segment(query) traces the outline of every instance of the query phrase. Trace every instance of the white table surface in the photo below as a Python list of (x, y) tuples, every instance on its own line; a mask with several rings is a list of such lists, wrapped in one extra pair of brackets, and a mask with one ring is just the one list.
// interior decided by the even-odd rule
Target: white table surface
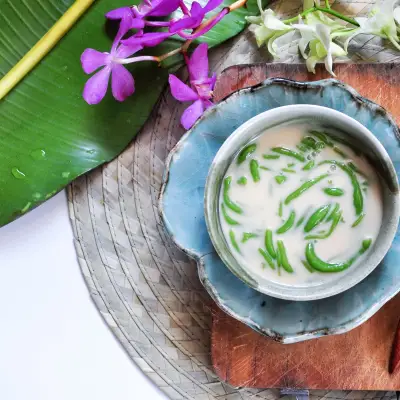
[(130, 360), (101, 318), (90, 298), (79, 269), (73, 244), (73, 237), (67, 210), (66, 193), (62, 192), (35, 210), (16, 221), (0, 229), (0, 316), (1, 320), (0, 337), (0, 400), (110, 400), (133, 399), (160, 400), (166, 398), (142, 373)]

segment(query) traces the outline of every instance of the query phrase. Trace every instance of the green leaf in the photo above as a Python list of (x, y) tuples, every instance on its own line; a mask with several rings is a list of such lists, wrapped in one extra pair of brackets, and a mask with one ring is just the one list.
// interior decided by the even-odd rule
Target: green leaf
[[(89, 47), (108, 52), (113, 38), (106, 33), (104, 13), (131, 2), (124, 0), (97, 0), (52, 51), (0, 103), (0, 225), (6, 224), (52, 196), (78, 176), (117, 156), (135, 136), (150, 114), (167, 81), (168, 71), (150, 62), (135, 64), (131, 69), (135, 78), (136, 93), (123, 103), (116, 102), (109, 93), (99, 105), (89, 107), (81, 97), (84, 84), (88, 78), (81, 69), (80, 56), (85, 48)], [(72, 4), (74, 0), (30, 0), (18, 1), (0, 0), (0, 77), (4, 76), (48, 30)], [(245, 27), (244, 17), (248, 11), (240, 10), (228, 16), (224, 22), (207, 35), (206, 39), (210, 44), (215, 45), (237, 34)], [(157, 52), (161, 54), (178, 45), (179, 41), (173, 40), (158, 47)]]

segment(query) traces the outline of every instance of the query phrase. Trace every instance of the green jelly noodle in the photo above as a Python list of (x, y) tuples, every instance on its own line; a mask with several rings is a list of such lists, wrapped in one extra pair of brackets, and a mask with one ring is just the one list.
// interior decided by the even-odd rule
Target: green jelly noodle
[(242, 149), (237, 158), (238, 165), (244, 162), (247, 158), (250, 155), (256, 151), (257, 147), (257, 145), (255, 144), (251, 144)]
[(253, 159), (250, 162), (250, 171), (254, 182), (256, 182), (260, 181), (260, 179), (259, 164), (257, 160)]
[(230, 209), (235, 212), (241, 215), (243, 211), (240, 206), (239, 206), (230, 199), (229, 194), (229, 190), (231, 185), (232, 179), (231, 177), (228, 177), (224, 179), (223, 192), (223, 196), (224, 204)]
[(371, 215), (376, 211), (379, 218), (382, 214), (381, 206), (376, 195), (374, 204), (379, 206), (380, 210), (369, 209), (371, 195), (380, 189), (375, 172), (360, 154), (355, 152), (339, 138), (323, 130), (307, 128), (307, 123), (271, 128), (266, 138), (261, 134), (257, 139), (240, 150), (234, 162), (229, 166), (222, 183), (219, 205), (220, 221), (224, 236), (232, 254), (239, 262), (257, 274), (290, 284), (298, 282), (306, 283), (311, 279), (326, 279), (350, 268), (370, 249), (379, 231), (380, 219), (374, 226)]

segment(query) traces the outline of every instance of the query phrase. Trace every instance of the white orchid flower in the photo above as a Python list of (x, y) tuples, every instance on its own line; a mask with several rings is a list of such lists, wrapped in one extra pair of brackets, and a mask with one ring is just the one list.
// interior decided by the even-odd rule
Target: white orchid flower
[(396, 48), (400, 50), (399, 38), (396, 23), (400, 25), (400, 7), (394, 7), (400, 0), (381, 0), (380, 6), (373, 9), (369, 17), (367, 18), (354, 18), (359, 23), (360, 27), (350, 36), (349, 36), (344, 45), (346, 50), (350, 41), (357, 35), (363, 33), (376, 35), (389, 40)]
[[(343, 26), (332, 21), (329, 26), (322, 22), (320, 16), (307, 18), (306, 19), (307, 24), (300, 23), (291, 25), (295, 28), (299, 30), (302, 36), (299, 42), (299, 49), (303, 57), (305, 58), (308, 71), (315, 73), (315, 65), (320, 61), (324, 61), (326, 68), (331, 75), (335, 76), (333, 69), (333, 57), (346, 55), (347, 53), (343, 48), (332, 42), (332, 33), (341, 29), (343, 29)], [(307, 48), (309, 48), (308, 54), (307, 52)]]
[(394, 9), (393, 14), (394, 18), (398, 25), (400, 25), (400, 6), (395, 8)]
[(286, 24), (277, 18), (275, 14), (271, 9), (263, 10), (262, 7), (261, 0), (258, 0), (257, 3), (260, 10), (260, 16), (256, 17), (249, 16), (245, 19), (252, 24), (248, 27), (254, 34), (256, 39), (257, 45), (260, 47), (265, 44), (267, 44), (268, 49), (271, 54), (275, 57), (277, 57), (277, 47), (276, 43), (274, 43), (277, 38), (293, 30), (291, 26)]
[(324, 13), (320, 11), (308, 14), (305, 18), (306, 24), (309, 25), (323, 24), (329, 27), (332, 32), (337, 30), (341, 30), (344, 28), (343, 23), (339, 22), (338, 20), (334, 20)]

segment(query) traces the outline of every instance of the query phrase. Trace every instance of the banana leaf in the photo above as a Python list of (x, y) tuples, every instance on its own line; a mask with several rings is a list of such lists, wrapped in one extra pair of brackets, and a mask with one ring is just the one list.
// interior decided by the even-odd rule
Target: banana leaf
[[(87, 77), (80, 67), (80, 56), (84, 49), (89, 47), (108, 52), (113, 41), (105, 23), (104, 13), (110, 10), (133, 2), (126, 0), (97, 0), (57, 45), (0, 103), (0, 226), (7, 224), (54, 195), (74, 179), (118, 155), (136, 135), (150, 114), (167, 82), (168, 70), (158, 67), (153, 63), (138, 63), (130, 68), (135, 78), (136, 93), (123, 103), (117, 103), (109, 93), (97, 106), (88, 106), (80, 96)], [(6, 74), (48, 30), (72, 4), (74, 0), (22, 0), (16, 1), (0, 0), (0, 79)], [(255, 0), (251, 0), (251, 7), (234, 11), (202, 39), (216, 45), (238, 34), (245, 26), (245, 16), (255, 11)], [(177, 40), (170, 40), (156, 49), (159, 55), (177, 46)], [(231, 4), (231, 0), (225, 0), (223, 6)]]

